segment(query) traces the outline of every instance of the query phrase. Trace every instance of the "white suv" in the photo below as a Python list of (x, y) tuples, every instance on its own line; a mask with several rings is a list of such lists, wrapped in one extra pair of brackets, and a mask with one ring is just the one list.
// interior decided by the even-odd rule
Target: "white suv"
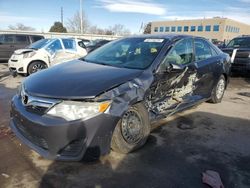
[(28, 75), (38, 71), (49, 67), (55, 64), (79, 58), (84, 56), (88, 53), (81, 43), (83, 43), (81, 40), (72, 38), (55, 38), (51, 39), (43, 39), (36, 42), (24, 49), (20, 49), (15, 51), (11, 57), (8, 62), (9, 68), (13, 75), (17, 73), (22, 73), (20, 74)]

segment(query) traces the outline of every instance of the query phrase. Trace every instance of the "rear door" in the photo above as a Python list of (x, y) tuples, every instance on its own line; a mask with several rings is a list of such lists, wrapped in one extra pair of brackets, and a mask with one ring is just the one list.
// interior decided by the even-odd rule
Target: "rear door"
[(198, 80), (195, 87), (196, 87), (195, 94), (198, 95), (203, 96), (201, 97), (206, 98), (210, 97), (214, 84), (217, 79), (219, 73), (217, 72), (221, 72), (219, 65), (220, 63), (220, 58), (217, 54), (216, 52), (207, 41), (201, 38), (195, 38), (194, 40), (195, 54), (195, 59), (197, 70)]
[(3, 60), (8, 60), (14, 51), (15, 49), (14, 40), (15, 42), (15, 36), (13, 35), (7, 34), (4, 34), (0, 35), (0, 59)]

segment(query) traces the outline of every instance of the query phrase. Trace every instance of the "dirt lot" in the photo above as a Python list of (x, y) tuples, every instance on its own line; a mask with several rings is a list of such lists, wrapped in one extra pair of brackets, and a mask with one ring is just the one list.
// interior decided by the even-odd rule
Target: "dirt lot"
[(46, 160), (20, 143), (8, 130), (9, 114), (9, 103), (23, 77), (12, 78), (11, 76), (7, 76), (6, 66), (0, 64), (0, 175), (0, 187), (117, 187), (188, 187), (192, 188), (197, 187), (208, 187), (201, 182), (201, 173), (208, 169), (218, 171), (226, 188), (231, 187), (250, 187), (250, 79), (238, 77), (234, 77), (231, 81), (222, 103), (216, 104), (204, 103), (194, 108), (173, 116), (167, 120), (162, 121), (154, 125), (156, 128), (152, 133), (146, 145), (140, 150), (128, 155), (123, 155), (112, 152), (110, 155), (103, 157), (98, 161), (89, 163), (85, 162), (58, 162)]

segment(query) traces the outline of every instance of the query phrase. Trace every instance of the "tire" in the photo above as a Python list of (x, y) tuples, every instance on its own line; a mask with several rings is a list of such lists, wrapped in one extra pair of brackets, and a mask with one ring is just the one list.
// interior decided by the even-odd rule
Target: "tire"
[(121, 153), (128, 153), (133, 151), (141, 147), (145, 144), (150, 133), (151, 128), (147, 110), (143, 104), (141, 103), (137, 103), (129, 108), (126, 113), (125, 113), (117, 124), (113, 133), (112, 139), (111, 142), (111, 147), (113, 151)]
[(211, 98), (209, 102), (214, 103), (220, 103), (222, 100), (226, 86), (226, 81), (224, 75), (221, 75), (216, 85), (213, 89), (211, 96)]
[(29, 75), (39, 71), (43, 69), (46, 69), (47, 67), (47, 66), (44, 62), (40, 61), (35, 61), (31, 63), (28, 67), (28, 73)]

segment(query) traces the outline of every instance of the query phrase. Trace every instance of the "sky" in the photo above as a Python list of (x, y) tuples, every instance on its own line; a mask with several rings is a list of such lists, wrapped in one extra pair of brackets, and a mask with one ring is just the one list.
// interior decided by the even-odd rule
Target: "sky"
[[(91, 25), (95, 25), (101, 28), (107, 28), (116, 24), (122, 24), (133, 33), (138, 33), (142, 24), (145, 24), (151, 21), (174, 20), (208, 18), (216, 17), (217, 16), (230, 18), (245, 23), (250, 24), (250, 0), (82, 0), (83, 4), (83, 10), (87, 18)], [(30, 26), (36, 29), (36, 31), (42, 31), (47, 32), (53, 23), (61, 20), (61, 7), (63, 7), (64, 13), (64, 24), (66, 25), (68, 19), (72, 18), (76, 11), (79, 11), (80, 0), (0, 0), (0, 29), (7, 29), (9, 25), (14, 25), (17, 23), (22, 23), (25, 25)]]

